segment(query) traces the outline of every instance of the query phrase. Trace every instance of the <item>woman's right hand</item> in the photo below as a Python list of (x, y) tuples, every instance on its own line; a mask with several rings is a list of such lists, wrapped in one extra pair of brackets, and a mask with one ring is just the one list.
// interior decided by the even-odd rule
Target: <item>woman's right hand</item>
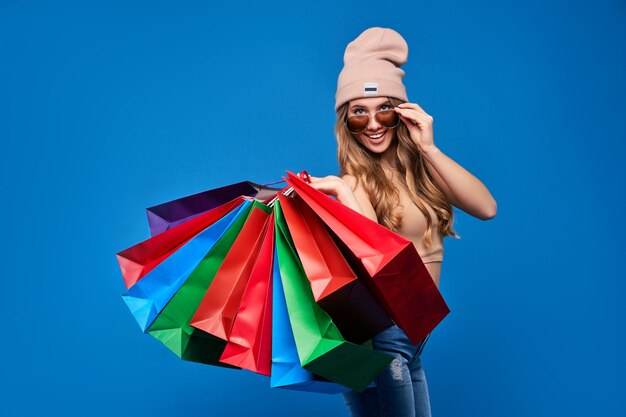
[(323, 192), (334, 196), (338, 199), (346, 193), (346, 190), (351, 191), (347, 185), (342, 178), (335, 176), (331, 175), (324, 177), (315, 177), (309, 175), (311, 181), (309, 185), (318, 190)]
[(314, 188), (327, 194), (335, 196), (337, 200), (344, 205), (361, 214), (364, 214), (363, 210), (350, 186), (342, 178), (331, 175), (324, 177), (316, 177), (308, 175), (312, 181), (308, 184)]

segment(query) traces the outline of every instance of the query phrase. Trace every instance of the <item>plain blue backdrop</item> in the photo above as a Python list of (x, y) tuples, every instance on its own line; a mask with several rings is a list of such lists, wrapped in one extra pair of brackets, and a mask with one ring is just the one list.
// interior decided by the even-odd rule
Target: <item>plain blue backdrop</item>
[(368, 26), (392, 27), (410, 44), (405, 80), (409, 97), (435, 118), (435, 142), (441, 150), (482, 180), (498, 201), (498, 216), (486, 223), (455, 209), (455, 229), (462, 239), (446, 238), (441, 290), (452, 311), (434, 332), (423, 354), (435, 416), (626, 416), (624, 279), (626, 94), (626, 5), (622, 0), (581, 1), (469, 2), (457, 1), (428, 2), (359, 1), (273, 2), (32, 2), (2, 1), (0, 8), (0, 117), (3, 245), (0, 415), (18, 416), (47, 415), (134, 416), (347, 416), (341, 397), (270, 389), (267, 377), (181, 361), (152, 337), (142, 334), (120, 296), (124, 288), (115, 253), (148, 238), (145, 207), (241, 180), (276, 182), (286, 170), (308, 169), (315, 176), (337, 174), (333, 104), (345, 46)]

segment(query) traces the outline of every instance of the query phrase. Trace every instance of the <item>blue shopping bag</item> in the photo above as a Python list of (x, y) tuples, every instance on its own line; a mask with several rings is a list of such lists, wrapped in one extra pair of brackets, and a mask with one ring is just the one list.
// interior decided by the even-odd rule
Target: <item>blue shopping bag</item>
[(247, 208), (253, 202), (246, 201), (190, 240), (122, 294), (122, 297), (144, 333), (145, 333), (152, 323), (199, 263), (241, 213), (245, 213)]

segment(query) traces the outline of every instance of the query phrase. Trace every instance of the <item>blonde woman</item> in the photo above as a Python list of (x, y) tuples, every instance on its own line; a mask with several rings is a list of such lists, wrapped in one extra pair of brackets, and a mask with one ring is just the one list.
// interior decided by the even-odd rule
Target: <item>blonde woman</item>
[[(412, 241), (435, 282), (439, 286), (445, 236), (459, 237), (452, 229), (453, 219), (452, 205), (482, 220), (492, 219), (496, 213), (496, 202), (482, 182), (443, 153), (434, 143), (433, 118), (417, 104), (409, 102), (402, 80), (404, 72), (400, 67), (408, 59), (408, 45), (401, 35), (392, 29), (374, 27), (366, 30), (346, 47), (343, 68), (338, 79), (335, 108), (337, 115), (335, 129), (340, 176), (312, 177), (312, 186), (336, 197), (338, 201)], [(359, 393), (351, 391), (342, 395), (352, 416), (426, 417), (431, 415), (427, 381), (421, 362), (421, 353), (429, 335), (415, 347), (400, 328), (394, 325), (373, 337), (373, 348), (395, 356), (388, 368), (376, 379), (376, 386)]]

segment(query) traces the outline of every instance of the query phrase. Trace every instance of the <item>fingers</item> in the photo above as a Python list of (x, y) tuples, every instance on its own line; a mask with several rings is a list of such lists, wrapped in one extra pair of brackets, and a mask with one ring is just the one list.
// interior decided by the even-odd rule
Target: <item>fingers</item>
[(414, 120), (408, 118), (408, 117), (401, 115), (398, 116), (407, 124), (409, 123), (409, 122), (415, 125), (418, 123)]
[(402, 114), (412, 114), (423, 117), (424, 122), (433, 118), (421, 108), (418, 104), (414, 103), (400, 103), (395, 109), (399, 109)]
[(416, 123), (421, 126), (425, 126), (432, 125), (434, 120), (431, 116), (421, 111), (416, 110), (412, 108), (400, 108), (396, 107), (397, 112), (400, 116), (410, 120), (415, 124)]
[(336, 176), (332, 175), (327, 176), (323, 177), (316, 177), (309, 175), (311, 182), (330, 181), (343, 181), (342, 179)]
[(396, 107), (396, 111), (400, 114), (407, 116), (413, 115), (413, 116), (422, 118), (426, 119), (431, 118), (431, 116), (421, 110), (417, 110), (412, 108), (404, 108)]
[(326, 187), (328, 188), (336, 186), (338, 184), (337, 181), (322, 179), (318, 179), (310, 184), (313, 185), (321, 187)]
[(398, 113), (401, 119), (406, 122), (410, 122), (409, 121), (413, 124), (417, 124), (418, 122), (418, 116), (413, 112), (409, 112), (405, 110), (400, 110), (402, 111), (398, 111)]
[(404, 108), (412, 108), (418, 111), (420, 111), (424, 113), (424, 114), (428, 114), (416, 103), (412, 103), (408, 102), (409, 103), (402, 103), (397, 106), (397, 107)]
[(318, 190), (335, 195), (342, 187), (343, 180), (339, 177), (332, 175), (324, 177), (318, 177), (310, 176), (311, 181), (310, 186)]

